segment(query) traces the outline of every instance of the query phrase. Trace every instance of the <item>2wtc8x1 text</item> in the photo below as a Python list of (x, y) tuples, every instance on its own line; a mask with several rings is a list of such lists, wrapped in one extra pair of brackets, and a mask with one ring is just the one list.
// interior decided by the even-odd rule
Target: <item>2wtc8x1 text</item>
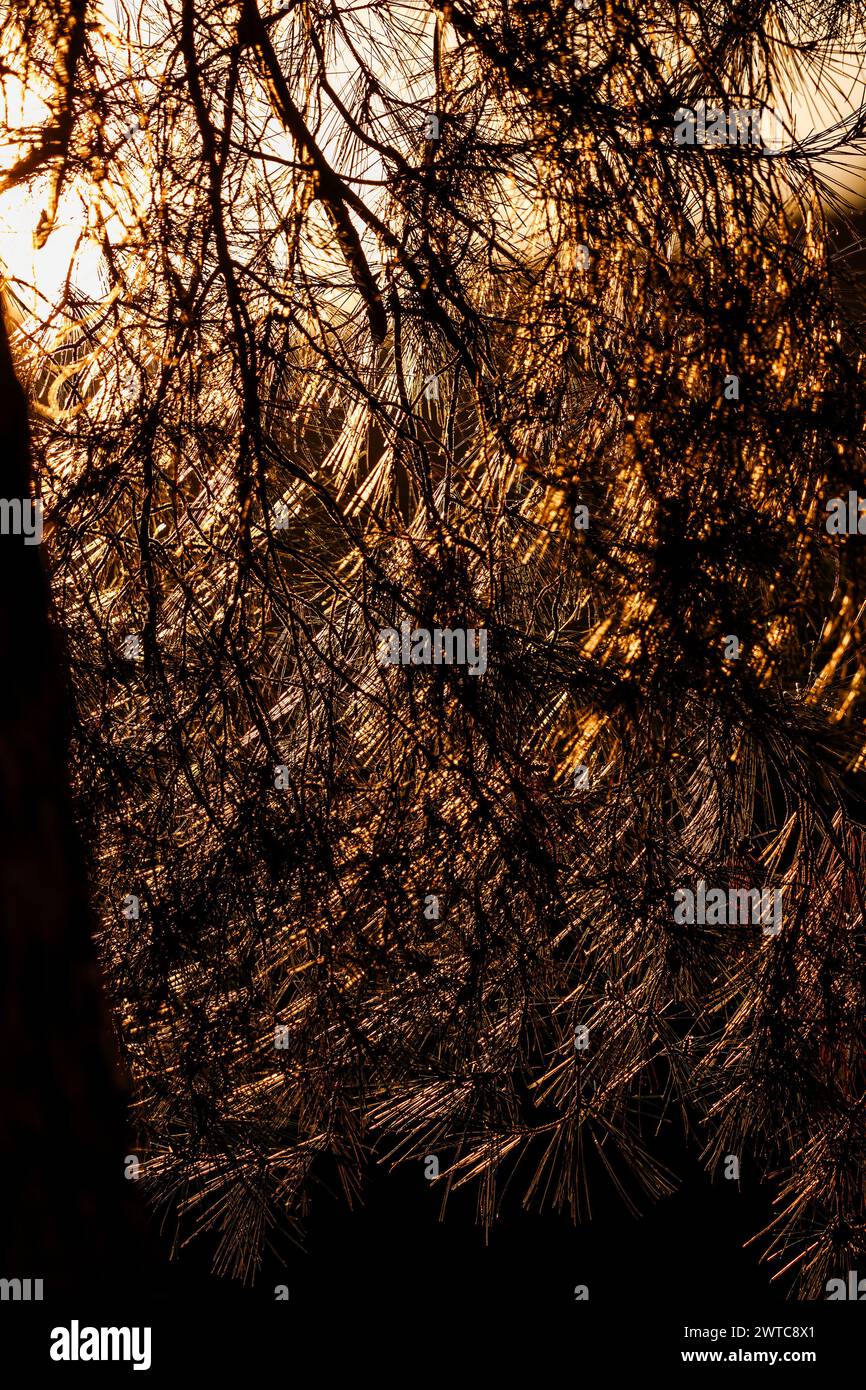
[(753, 1337), (757, 1340), (767, 1340), (775, 1338), (802, 1339), (814, 1337), (814, 1326), (796, 1326), (776, 1325), (774, 1326), (756, 1326), (749, 1328), (742, 1326), (723, 1327), (719, 1328), (684, 1327), (684, 1337), (714, 1341), (728, 1338), (739, 1339)]

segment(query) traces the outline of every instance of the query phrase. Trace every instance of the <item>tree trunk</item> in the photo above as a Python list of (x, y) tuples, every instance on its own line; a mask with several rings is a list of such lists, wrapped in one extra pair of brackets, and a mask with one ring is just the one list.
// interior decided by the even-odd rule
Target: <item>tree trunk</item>
[[(50, 596), (38, 545), (25, 545), (23, 536), (8, 534), (0, 537), (0, 806), (4, 826), (0, 840), (0, 1050), (3, 1072), (0, 1094), (0, 1169), (4, 1196), (2, 1278), (44, 1278), (44, 1297), (116, 1273), (119, 1259), (128, 1270), (141, 1236), (132, 1183), (124, 1179), (124, 1157), (130, 1145), (125, 1130), (123, 1091), (98, 973), (81, 853), (73, 820), (67, 780), (67, 725), (60, 641), (50, 619)], [(30, 490), (28, 405), (14, 370), (7, 331), (0, 314), (0, 489), (4, 498), (28, 498)]]

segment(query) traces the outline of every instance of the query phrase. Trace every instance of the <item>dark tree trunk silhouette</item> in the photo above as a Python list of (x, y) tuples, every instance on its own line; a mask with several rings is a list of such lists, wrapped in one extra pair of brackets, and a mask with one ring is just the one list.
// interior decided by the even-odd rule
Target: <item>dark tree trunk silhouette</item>
[[(11, 533), (0, 538), (0, 786), (3, 832), (0, 844), (0, 1036), (4, 1079), (0, 1100), (4, 1207), (3, 1278), (44, 1278), (45, 1293), (74, 1284), (83, 1269), (112, 1271), (119, 1257), (132, 1255), (133, 1199), (124, 1176), (125, 1137), (122, 1088), (99, 980), (81, 857), (67, 789), (66, 695), (59, 640), (50, 620), (50, 599), (38, 547)], [(28, 410), (24, 392), (16, 377), (6, 328), (0, 318), (0, 451), (4, 498), (27, 498), (30, 479)]]

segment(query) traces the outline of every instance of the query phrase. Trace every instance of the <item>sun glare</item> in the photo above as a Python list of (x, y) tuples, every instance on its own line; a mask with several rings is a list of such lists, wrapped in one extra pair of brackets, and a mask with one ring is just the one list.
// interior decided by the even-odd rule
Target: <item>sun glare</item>
[[(98, 298), (104, 295), (106, 288), (99, 247), (90, 234), (90, 208), (83, 192), (74, 187), (62, 194), (54, 227), (42, 246), (37, 248), (36, 231), (48, 199), (48, 175), (0, 191), (0, 272), (17, 298), (33, 313), (42, 314), (61, 301), (68, 286), (88, 297)], [(0, 82), (0, 101), (6, 130), (21, 131), (21, 139), (7, 142), (0, 149), (0, 167), (9, 167), (27, 148), (26, 134), (39, 129), (47, 114), (47, 106), (36, 91), (9, 74)]]

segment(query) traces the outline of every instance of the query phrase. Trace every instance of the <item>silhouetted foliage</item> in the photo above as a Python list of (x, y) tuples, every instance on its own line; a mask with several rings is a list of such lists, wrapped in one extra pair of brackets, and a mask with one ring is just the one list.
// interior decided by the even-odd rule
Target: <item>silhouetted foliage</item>
[[(864, 1251), (864, 567), (861, 538), (826, 535), (824, 501), (862, 485), (864, 373), (858, 237), (835, 184), (837, 151), (863, 144), (863, 113), (841, 114), (841, 71), (860, 62), (866, 5), (559, 3), (337, 6), (168, 0), (116, 21), (86, 3), (37, 3), (10, 7), (3, 35), (13, 68), (50, 95), (44, 125), (22, 137), (10, 180), (43, 179), (46, 238), (66, 188), (87, 189), (91, 236), (103, 246), (104, 296), (69, 287), (63, 303), (36, 313), (9, 283), (18, 358), (30, 386), (55, 598), (68, 644), (76, 718), (73, 770), (120, 1042), (134, 1083), (145, 1174), (155, 1201), (178, 1209), (182, 1230), (219, 1229), (219, 1268), (252, 1274), (273, 1225), (300, 1220), (318, 1158), (329, 1155), (353, 1195), (368, 1163), (441, 1158), (444, 1186), (477, 1181), (481, 1219), (492, 1221), (510, 1174), (536, 1199), (584, 1214), (584, 1153), (592, 1146), (630, 1202), (670, 1191), (676, 1180), (654, 1156), (653, 1133), (677, 1109), (691, 1117), (712, 1170), (728, 1152), (769, 1176), (781, 1201), (764, 1246), (810, 1298)], [(676, 112), (699, 101), (775, 111), (790, 86), (815, 87), (832, 113), (809, 138), (790, 127), (782, 146), (674, 144)], [(696, 882), (782, 889), (783, 928), (677, 926), (673, 892)], [(379, 632), (401, 626), (485, 629), (488, 667), (378, 665)], [(740, 660), (724, 659), (726, 635), (739, 636)]]

